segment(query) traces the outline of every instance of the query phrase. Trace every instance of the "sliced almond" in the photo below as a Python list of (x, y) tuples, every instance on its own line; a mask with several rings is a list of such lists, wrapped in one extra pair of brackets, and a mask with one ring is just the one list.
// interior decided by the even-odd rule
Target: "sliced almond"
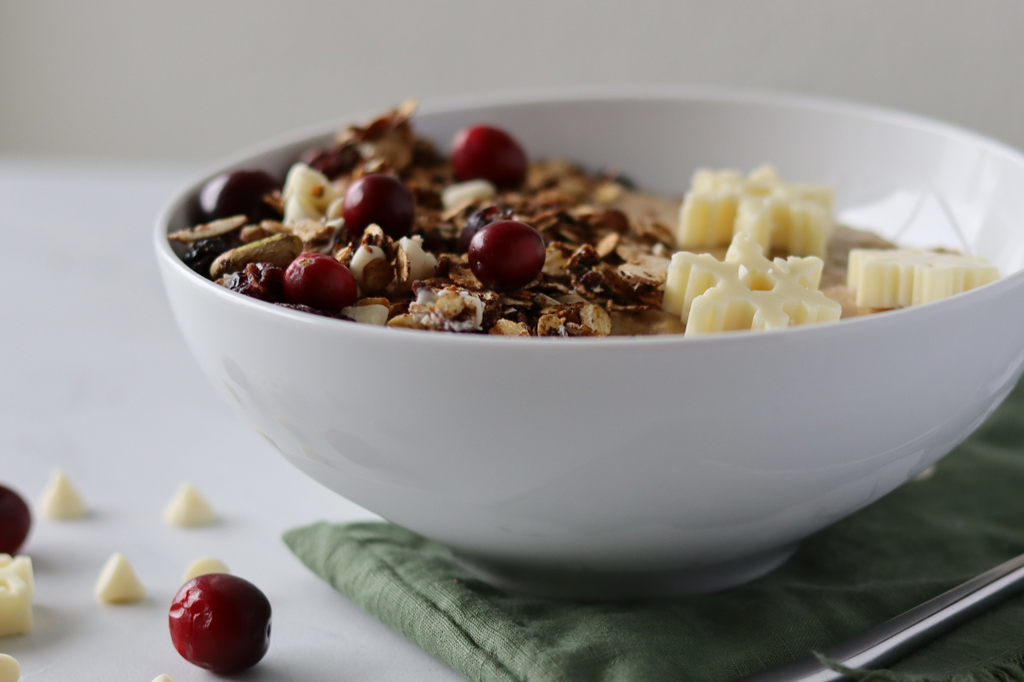
[(330, 238), (334, 231), (333, 227), (329, 226), (318, 220), (307, 220), (298, 221), (290, 226), (291, 233), (298, 237), (304, 242), (314, 242), (326, 240)]
[(395, 278), (395, 269), (393, 265), (383, 258), (369, 260), (363, 267), (362, 270), (361, 284), (364, 291), (368, 293), (382, 292), (388, 287)]
[(598, 255), (602, 259), (613, 253), (621, 240), (621, 236), (616, 232), (611, 232), (600, 240), (596, 245), (595, 249)]
[(195, 226), (189, 229), (169, 234), (168, 239), (181, 242), (192, 242), (224, 235), (240, 228), (247, 223), (247, 218), (244, 214), (226, 218)]
[(504, 319), (498, 319), (489, 331), (490, 335), (515, 336), (529, 336), (529, 330), (525, 324)]
[(406, 313), (396, 316), (387, 322), (387, 326), (399, 328), (418, 329), (425, 329), (425, 326), (420, 323), (413, 315)]

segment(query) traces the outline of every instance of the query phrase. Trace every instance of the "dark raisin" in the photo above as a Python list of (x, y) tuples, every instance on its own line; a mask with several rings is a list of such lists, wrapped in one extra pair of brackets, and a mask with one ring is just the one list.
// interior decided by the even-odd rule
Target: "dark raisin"
[(319, 171), (332, 180), (352, 171), (362, 158), (356, 147), (349, 145), (343, 147), (323, 149), (314, 148), (307, 151), (302, 157), (302, 162)]
[(284, 270), (269, 263), (249, 263), (239, 275), (230, 282), (229, 288), (237, 292), (263, 301), (274, 302), (284, 301), (285, 297), (283, 280), (284, 276)]
[(230, 234), (203, 240), (191, 242), (181, 259), (192, 269), (205, 277), (209, 277), (210, 266), (219, 255), (239, 245), (240, 241), (236, 232)]

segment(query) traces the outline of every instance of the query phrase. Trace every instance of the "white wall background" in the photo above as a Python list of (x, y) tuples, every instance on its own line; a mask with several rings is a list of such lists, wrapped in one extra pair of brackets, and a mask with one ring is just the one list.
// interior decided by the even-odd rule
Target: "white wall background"
[(611, 2), (603, 0), (430, 1), (353, 0), (0, 0), (0, 154), (37, 154), (193, 161), (212, 159), (269, 136), (310, 123), (388, 106), (414, 94), (422, 98), (500, 88), (624, 82), (709, 83), (791, 90), (871, 102), (951, 120), (1024, 148), (1024, 3), (1019, 0), (696, 0)]

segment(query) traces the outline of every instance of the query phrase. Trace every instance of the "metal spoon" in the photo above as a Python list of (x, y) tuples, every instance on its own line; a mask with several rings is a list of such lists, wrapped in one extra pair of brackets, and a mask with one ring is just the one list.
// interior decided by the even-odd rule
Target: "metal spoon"
[[(822, 651), (822, 656), (847, 668), (876, 668), (891, 664), (950, 630), (1024, 589), (1024, 553), (980, 575), (845, 642)], [(848, 677), (828, 667), (815, 657), (809, 657), (743, 678), (734, 682), (834, 682)]]

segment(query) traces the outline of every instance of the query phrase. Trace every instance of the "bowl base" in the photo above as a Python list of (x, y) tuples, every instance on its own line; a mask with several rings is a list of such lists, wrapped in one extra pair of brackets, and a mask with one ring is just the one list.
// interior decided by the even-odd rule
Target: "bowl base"
[(690, 596), (715, 592), (743, 584), (763, 576), (779, 567), (794, 554), (799, 545), (797, 543), (721, 563), (676, 570), (607, 572), (594, 572), (545, 569), (506, 564), (460, 554), (455, 555), (457, 562), (477, 577), (497, 587), (538, 597), (584, 601), (625, 602)]

